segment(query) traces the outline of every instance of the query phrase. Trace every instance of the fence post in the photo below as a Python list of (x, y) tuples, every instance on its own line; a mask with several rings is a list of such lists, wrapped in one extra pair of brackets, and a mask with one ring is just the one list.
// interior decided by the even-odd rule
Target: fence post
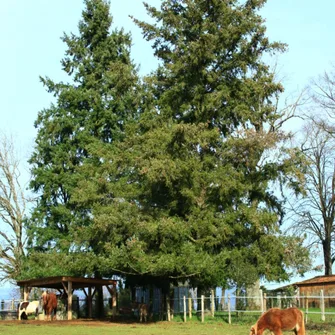
[(283, 307), (286, 308), (290, 306), (287, 306), (287, 298), (286, 294), (284, 294), (283, 301)]
[(201, 322), (204, 322), (204, 295), (201, 295)]
[(184, 294), (183, 299), (183, 311), (184, 313), (183, 312), (184, 316), (184, 322), (186, 322), (186, 297)]
[(214, 317), (215, 309), (215, 292), (212, 288), (211, 293), (211, 313), (212, 317)]
[(279, 294), (277, 295), (278, 307), (281, 308), (281, 295)]
[(230, 294), (228, 294), (228, 299), (227, 303), (228, 311), (228, 323), (231, 324), (231, 303)]
[(321, 320), (324, 321), (325, 321), (325, 305), (324, 292), (325, 291), (321, 290), (320, 295), (320, 299), (321, 315)]
[(306, 294), (306, 314), (305, 312), (306, 316), (306, 322), (305, 322), (307, 326), (308, 316), (308, 297)]
[(189, 317), (191, 320), (192, 316), (192, 299), (190, 296), (188, 299), (188, 305)]
[(267, 309), (267, 296), (265, 292), (263, 295), (263, 305), (264, 313)]
[(263, 292), (261, 288), (259, 291), (260, 297), (261, 312), (263, 315), (264, 311), (264, 307)]
[(11, 310), (15, 310), (15, 303), (14, 299), (12, 299), (11, 304)]

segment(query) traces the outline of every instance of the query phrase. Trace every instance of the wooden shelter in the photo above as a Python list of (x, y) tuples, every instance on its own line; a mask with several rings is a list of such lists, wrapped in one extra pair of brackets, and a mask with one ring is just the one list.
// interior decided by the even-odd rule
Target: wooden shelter
[(67, 316), (68, 320), (72, 320), (72, 303), (73, 291), (81, 289), (87, 298), (88, 304), (88, 316), (92, 318), (92, 301), (98, 287), (106, 287), (111, 295), (112, 299), (112, 305), (113, 317), (116, 312), (116, 288), (117, 280), (99, 279), (82, 277), (60, 276), (55, 277), (50, 277), (17, 281), (17, 285), (21, 288), (23, 288), (24, 294), (24, 300), (28, 300), (31, 289), (35, 287), (49, 289), (55, 289), (62, 293), (66, 293), (67, 296), (68, 308)]
[(335, 307), (335, 275), (329, 275), (327, 276), (318, 276), (302, 281), (293, 283), (289, 285), (283, 286), (271, 291), (273, 293), (282, 294), (286, 294), (288, 288), (292, 287), (295, 289), (297, 297), (300, 301), (300, 305), (303, 306), (307, 303), (312, 307), (316, 307), (320, 306), (321, 294), (322, 290), (325, 302), (326, 307)]

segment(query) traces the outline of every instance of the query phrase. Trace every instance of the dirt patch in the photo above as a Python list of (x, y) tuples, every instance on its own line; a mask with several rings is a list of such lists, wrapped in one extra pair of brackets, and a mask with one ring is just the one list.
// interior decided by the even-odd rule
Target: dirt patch
[(115, 327), (122, 326), (128, 326), (132, 324), (135, 326), (141, 324), (134, 322), (123, 322), (108, 320), (81, 319), (74, 320), (58, 320), (54, 321), (34, 320), (6, 320), (0, 321), (1, 325), (6, 325), (21, 324), (39, 326), (41, 325), (46, 326), (69, 326), (74, 325), (72, 326), (83, 325), (93, 327), (110, 326), (108, 327), (115, 326)]
[(317, 323), (319, 324), (314, 323), (310, 323), (305, 325), (305, 328), (308, 330), (325, 331), (333, 331), (331, 330), (335, 329), (335, 325), (332, 321), (332, 323), (323, 322), (325, 323)]

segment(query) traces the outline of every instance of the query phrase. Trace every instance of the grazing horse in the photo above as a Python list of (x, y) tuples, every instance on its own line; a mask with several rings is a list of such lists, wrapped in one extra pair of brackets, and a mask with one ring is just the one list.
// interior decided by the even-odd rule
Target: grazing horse
[(43, 308), (45, 316), (45, 320), (52, 320), (52, 312), (53, 314), (53, 319), (56, 320), (57, 304), (57, 299), (56, 294), (52, 293), (47, 293), (49, 292), (44, 291), (42, 295), (43, 304)]
[(305, 328), (303, 312), (296, 308), (289, 308), (282, 310), (278, 308), (271, 308), (259, 318), (255, 325), (252, 326), (250, 330), (250, 335), (262, 335), (265, 329), (270, 330), (273, 334), (278, 335), (283, 335), (282, 330), (293, 330), (296, 335), (305, 335)]
[(149, 312), (149, 308), (148, 304), (135, 302), (133, 304), (133, 311), (137, 309), (138, 310), (139, 320), (141, 322), (143, 322), (143, 318), (146, 323), (147, 321), (147, 320)]
[(39, 301), (30, 301), (32, 302), (27, 301), (23, 301), (18, 304), (18, 320), (27, 319), (29, 314), (35, 314), (35, 318), (37, 318), (38, 314), (39, 306)]

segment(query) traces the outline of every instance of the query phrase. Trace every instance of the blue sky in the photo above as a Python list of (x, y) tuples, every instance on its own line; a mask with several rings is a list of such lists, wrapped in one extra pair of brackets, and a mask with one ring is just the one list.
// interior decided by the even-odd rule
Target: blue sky
[[(65, 45), (60, 39), (64, 32), (77, 32), (77, 26), (83, 7), (83, 0), (0, 0), (0, 43), (1, 47), (0, 60), (1, 67), (0, 86), (1, 97), (0, 120), (0, 130), (13, 135), (23, 163), (27, 160), (33, 147), (36, 132), (33, 125), (39, 111), (49, 106), (53, 97), (46, 92), (39, 80), (39, 76), (47, 76), (55, 80), (67, 80), (61, 70), (60, 61), (64, 55)], [(285, 95), (295, 94), (309, 83), (310, 79), (331, 68), (335, 52), (335, 44), (333, 40), (333, 34), (335, 30), (335, 21), (333, 17), (335, 10), (335, 0), (323, 0), (319, 3), (311, 0), (269, 0), (260, 13), (265, 18), (270, 40), (285, 42), (290, 46), (285, 54), (279, 56), (278, 61), (281, 77), (286, 90)], [(115, 26), (122, 27), (133, 35), (133, 59), (140, 65), (142, 74), (150, 72), (156, 62), (152, 55), (151, 48), (147, 42), (142, 40), (141, 32), (132, 22), (128, 15), (141, 19), (147, 19), (141, 0), (111, 0), (111, 8)], [(146, 0), (149, 4), (159, 6), (161, 0)]]
[[(2, 68), (0, 80), (1, 103), (0, 116), (0, 130), (4, 130), (14, 135), (24, 160), (29, 156), (36, 133), (33, 124), (37, 116), (38, 111), (49, 106), (52, 99), (51, 95), (46, 92), (39, 80), (39, 75), (48, 76), (55, 80), (66, 79), (61, 71), (60, 60), (64, 56), (65, 46), (60, 38), (64, 32), (76, 32), (83, 7), (83, 0), (0, 0), (0, 28), (2, 33), (0, 37), (1, 49), (0, 57)], [(333, 58), (335, 46), (333, 42), (335, 1), (329, 0), (320, 1), (320, 5), (312, 0), (269, 0), (262, 10), (262, 14), (265, 19), (270, 39), (284, 42), (289, 45), (288, 51), (278, 58), (280, 74), (286, 89), (286, 94), (294, 94), (308, 84), (310, 79), (330, 68)], [(111, 8), (115, 25), (131, 32), (133, 37), (133, 58), (141, 67), (141, 73), (148, 73), (157, 62), (152, 56), (150, 44), (142, 40), (141, 32), (132, 22), (128, 15), (133, 15), (138, 18), (147, 18), (141, 0), (111, 0)], [(150, 4), (159, 5), (161, 0), (147, 0)]]
[[(36, 133), (33, 124), (37, 116), (38, 111), (49, 106), (52, 98), (45, 90), (38, 79), (40, 75), (49, 77), (56, 80), (65, 79), (60, 66), (60, 60), (64, 56), (65, 46), (60, 39), (64, 31), (68, 33), (77, 31), (77, 26), (83, 7), (83, 0), (0, 0), (0, 28), (2, 33), (0, 37), (1, 49), (0, 57), (2, 68), (0, 80), (1, 104), (0, 114), (1, 118), (0, 129), (10, 133), (16, 137), (17, 147), (21, 150), (24, 160), (29, 156)], [(320, 4), (310, 0), (269, 0), (262, 10), (262, 14), (265, 19), (270, 39), (284, 42), (289, 45), (288, 52), (278, 57), (280, 74), (286, 89), (286, 94), (294, 94), (308, 84), (310, 79), (330, 68), (335, 49), (333, 38), (335, 23), (333, 16), (335, 9), (335, 2), (331, 0), (321, 0)], [(132, 22), (128, 15), (133, 15), (138, 18), (147, 18), (141, 0), (111, 0), (111, 7), (115, 25), (131, 32), (133, 36), (133, 58), (141, 67), (141, 73), (148, 73), (156, 63), (152, 56), (150, 44), (142, 40), (141, 32)], [(161, 0), (147, 0), (151, 5), (159, 5)]]

